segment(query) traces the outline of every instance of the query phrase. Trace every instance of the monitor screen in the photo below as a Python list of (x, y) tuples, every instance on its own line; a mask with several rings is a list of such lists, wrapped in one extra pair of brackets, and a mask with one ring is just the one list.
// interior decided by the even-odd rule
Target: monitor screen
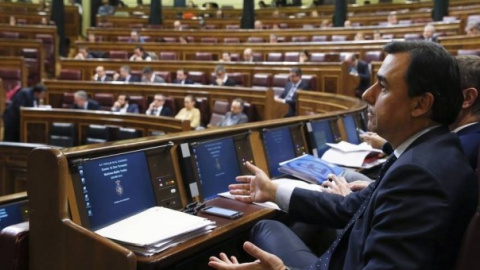
[(76, 191), (78, 204), (83, 203), (86, 210), (87, 220), (89, 226), (92, 230), (96, 230), (111, 224), (156, 205), (149, 169), (145, 152), (141, 151), (137, 151), (97, 158), (83, 160), (76, 164), (79, 182), (77, 188), (80, 192)]
[(357, 127), (354, 116), (355, 115), (352, 114), (345, 116), (343, 119), (345, 129), (347, 136), (348, 142), (352, 143), (353, 144), (359, 144), (360, 142), (359, 136), (357, 131)]
[(0, 206), (0, 231), (7, 227), (11, 225), (17, 224), (28, 220), (28, 200), (22, 200), (20, 201), (14, 202)]
[(284, 174), (278, 171), (279, 163), (296, 157), (295, 148), (294, 146), (290, 129), (290, 126), (283, 127), (272, 129), (267, 129), (263, 131), (263, 142), (268, 165), (271, 177), (278, 177)]
[(329, 119), (322, 119), (324, 120), (312, 121), (311, 124), (310, 138), (312, 141), (311, 143), (314, 150), (314, 155), (318, 157), (322, 157), (322, 156), (330, 147), (325, 143), (335, 143), (336, 139), (333, 132), (331, 127), (331, 123)]
[(234, 141), (232, 137), (227, 137), (218, 139), (194, 143), (191, 144), (193, 154), (193, 158), (197, 173), (200, 195), (203, 200), (208, 200), (216, 197), (218, 193), (228, 191), (228, 185), (236, 182), (235, 178), (241, 174), (238, 157), (236, 151)]

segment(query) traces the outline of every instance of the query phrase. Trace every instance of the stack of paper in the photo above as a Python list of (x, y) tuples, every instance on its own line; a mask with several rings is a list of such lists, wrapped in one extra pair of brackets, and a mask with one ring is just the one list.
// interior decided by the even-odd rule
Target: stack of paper
[(216, 227), (213, 221), (181, 212), (162, 207), (153, 207), (144, 211), (103, 228), (96, 231), (96, 233), (125, 245), (126, 247), (139, 254), (146, 256), (150, 256), (166, 249), (193, 238), (210, 232)]
[(366, 157), (372, 153), (382, 153), (381, 150), (372, 148), (368, 143), (362, 143), (358, 145), (352, 144), (344, 141), (340, 141), (342, 142), (335, 144), (327, 143), (331, 148), (325, 152), (321, 159), (331, 163), (343, 166), (359, 168), (368, 168), (376, 165), (381, 163), (381, 160), (375, 159), (370, 162), (365, 162)]
[(296, 177), (306, 181), (313, 184), (321, 184), (328, 179), (328, 174), (340, 175), (344, 173), (344, 169), (340, 167), (319, 158), (315, 157), (311, 155), (306, 154), (298, 157), (279, 163), (279, 171)]

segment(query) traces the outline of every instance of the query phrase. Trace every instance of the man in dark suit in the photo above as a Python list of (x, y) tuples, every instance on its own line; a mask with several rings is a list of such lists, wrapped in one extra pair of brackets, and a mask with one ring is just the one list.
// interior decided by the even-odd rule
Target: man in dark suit
[(105, 70), (103, 66), (97, 66), (95, 70), (96, 74), (93, 76), (93, 80), (95, 81), (102, 82), (106, 82), (111, 81), (114, 79), (108, 76), (107, 77)]
[(120, 68), (120, 72), (114, 74), (114, 79), (115, 81), (132, 82), (139, 82), (140, 80), (140, 78), (135, 77), (131, 75), (131, 68), (127, 65), (125, 65)]
[(159, 116), (167, 116), (172, 117), (173, 115), (172, 111), (169, 107), (165, 106), (165, 98), (166, 97), (161, 94), (156, 94), (153, 101), (149, 106), (149, 107), (146, 112), (146, 115)]
[[(384, 165), (377, 181), (364, 190), (345, 196), (283, 186), (269, 180), (264, 172), (248, 163), (248, 168), (256, 175), (236, 177), (240, 184), (230, 185), (231, 194), (240, 195), (236, 199), (249, 202), (274, 200), (295, 219), (345, 229), (320, 259), (308, 249), (288, 227), (276, 221), (263, 221), (257, 224), (252, 231), (252, 239), (259, 247), (247, 242), (243, 248), (259, 260), (254, 264), (265, 266), (261, 269), (286, 269), (285, 264), (294, 268), (328, 269), (452, 269), (456, 260), (465, 229), (475, 210), (478, 193), (474, 174), (455, 134), (449, 132), (448, 127), (456, 118), (462, 103), (458, 66), (454, 58), (439, 45), (431, 42), (392, 42), (384, 46), (387, 55), (377, 75), (378, 81), (364, 93), (363, 98), (368, 104), (369, 128), (389, 141), (395, 150)], [(238, 263), (223, 254), (220, 258), (211, 257), (209, 265), (217, 269), (234, 269)]]
[(86, 92), (82, 90), (80, 90), (74, 93), (74, 104), (72, 105), (72, 109), (92, 110), (100, 110), (101, 108), (98, 102), (88, 98), (88, 96)]
[(172, 82), (175, 84), (194, 84), (194, 81), (188, 78), (185, 69), (178, 69), (176, 73), (176, 79)]
[(223, 127), (246, 123), (248, 122), (248, 118), (246, 114), (243, 113), (244, 103), (242, 99), (238, 98), (237, 98), (232, 101), (231, 108), (231, 110), (225, 114), (224, 118), (216, 125), (219, 127)]
[(360, 78), (360, 82), (358, 86), (355, 90), (355, 93), (357, 97), (361, 97), (363, 93), (366, 89), (370, 87), (370, 77), (371, 77), (367, 62), (358, 59), (355, 54), (349, 54), (345, 57), (344, 61), (348, 63), (349, 67), (349, 71), (350, 75), (356, 76)]
[(225, 68), (223, 65), (217, 65), (215, 69), (216, 79), (213, 83), (213, 85), (226, 86), (236, 86), (235, 82), (231, 79), (229, 78)]
[(31, 88), (25, 88), (18, 91), (12, 98), (10, 103), (3, 113), (2, 117), (4, 122), (4, 141), (16, 142), (20, 142), (20, 107), (37, 107), (41, 99), (45, 98), (46, 88), (43, 84), (39, 84)]
[(429, 24), (425, 25), (423, 33), (423, 39), (426, 41), (430, 41), (438, 43), (438, 38), (439, 37), (435, 36), (435, 28), (433, 24)]
[(112, 112), (131, 113), (139, 113), (139, 108), (137, 104), (131, 104), (129, 103), (130, 99), (128, 95), (126, 94), (120, 94), (117, 99), (117, 100), (113, 105), (111, 109)]
[(287, 103), (289, 106), (289, 111), (285, 117), (291, 117), (296, 115), (296, 110), (297, 90), (309, 90), (310, 88), (306, 82), (302, 80), (302, 72), (299, 67), (295, 67), (290, 70), (290, 77), (289, 75), (290, 80), (286, 84), (284, 90), (280, 96), (275, 98), (276, 102)]
[(150, 67), (145, 67), (142, 72), (143, 76), (141, 80), (141, 82), (150, 83), (165, 83), (165, 81), (162, 77), (155, 74), (154, 73), (152, 68)]

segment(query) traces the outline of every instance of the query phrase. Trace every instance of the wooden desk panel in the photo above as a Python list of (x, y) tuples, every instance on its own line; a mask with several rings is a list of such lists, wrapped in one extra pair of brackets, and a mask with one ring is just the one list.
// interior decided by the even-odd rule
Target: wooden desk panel
[[(39, 74), (37, 74), (38, 78), (42, 79), (45, 75), (45, 65), (40, 64), (44, 62), (44, 51), (43, 46), (41, 41), (32, 39), (20, 39), (13, 42), (12, 39), (4, 39), (0, 38), (0, 55), (5, 56), (10, 56), (23, 57), (23, 53), (22, 49), (37, 49), (39, 58), (37, 60), (39, 64)], [(24, 85), (22, 82), (22, 86), (28, 86), (28, 65), (26, 62), (25, 65), (27, 68), (27, 79)]]

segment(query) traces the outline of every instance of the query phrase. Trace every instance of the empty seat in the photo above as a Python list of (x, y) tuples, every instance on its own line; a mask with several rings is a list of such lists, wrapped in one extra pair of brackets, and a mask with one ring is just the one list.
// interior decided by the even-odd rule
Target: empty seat
[[(175, 116), (178, 113), (177, 108), (177, 106), (174, 98), (170, 96), (166, 97), (165, 96), (165, 101), (164, 106), (169, 107)], [(183, 102), (183, 98), (182, 101)], [(183, 105), (183, 103), (181, 104)], [(181, 107), (183, 107), (182, 105)]]
[(213, 107), (212, 112), (209, 123), (209, 126), (217, 126), (218, 123), (223, 119), (225, 115), (230, 109), (229, 103), (226, 101), (216, 100)]
[(129, 36), (117, 36), (117, 41), (120, 42), (126, 42), (124, 43), (130, 42), (131, 37)]
[(282, 62), (283, 60), (283, 53), (279, 52), (269, 52), (267, 55), (267, 61), (270, 62)]
[(205, 126), (204, 127), (209, 123), (210, 115), (209, 109), (208, 102), (207, 98), (203, 97), (196, 97), (195, 107), (199, 109), (200, 110), (201, 118), (201, 126)]
[(188, 78), (189, 78), (196, 83), (194, 84), (200, 84), (205, 85), (208, 83), (206, 77), (205, 73), (202, 71), (189, 71), (188, 74)]
[(383, 51), (367, 51), (366, 53), (365, 51), (364, 61), (368, 62), (369, 63), (373, 61), (383, 61), (385, 57), (385, 53), (384, 55)]
[(422, 40), (423, 38), (421, 34), (415, 33), (408, 33), (404, 35), (405, 40)]
[(308, 42), (309, 40), (307, 36), (296, 36), (292, 37), (292, 42)]
[(459, 56), (464, 55), (471, 55), (480, 56), (480, 50), (476, 49), (460, 49), (457, 51), (457, 55)]
[(144, 28), (144, 24), (140, 23), (131, 23), (133, 24), (129, 24), (129, 28), (138, 29)]
[(286, 84), (289, 80), (289, 74), (275, 74), (273, 77), (272, 83), (272, 87), (275, 92), (276, 95), (282, 92), (283, 92), (284, 89)]
[(89, 125), (88, 127), (86, 140), (85, 143), (87, 144), (100, 143), (104, 143), (110, 140), (110, 131), (106, 126), (100, 125)]
[(345, 35), (332, 35), (331, 40), (335, 42), (344, 41), (345, 41), (349, 38)]
[(230, 60), (234, 62), (236, 61), (240, 61), (241, 58), (239, 53), (231, 53), (230, 56)]
[(172, 82), (171, 77), (171, 73), (168, 71), (157, 71), (153, 73), (156, 74), (154, 75), (161, 77), (166, 81), (164, 82), (170, 83)]
[(317, 88), (317, 77), (314, 75), (304, 75), (306, 74), (302, 75), (302, 81), (305, 81), (308, 86), (309, 86), (311, 90), (316, 90)]
[(132, 78), (135, 80), (140, 82), (143, 75), (141, 70), (132, 70), (131, 73)]
[(13, 39), (19, 39), (20, 37), (19, 33), (17, 32), (2, 31), (1, 33), (0, 31), (0, 38)]
[[(345, 61), (345, 58), (349, 55), (353, 53), (351, 52), (340, 52), (339, 57), (339, 61)], [(356, 54), (357, 56), (359, 55), (357, 54)]]
[(127, 60), (129, 59), (127, 51), (123, 51), (111, 50), (110, 52), (109, 50), (108, 57), (111, 59), (122, 59)]
[(247, 39), (247, 43), (263, 43), (264, 41), (265, 40), (261, 37), (248, 37)]
[(177, 43), (178, 41), (176, 37), (164, 37), (159, 39), (162, 39), (160, 40), (159, 41), (167, 43)]
[(411, 25), (412, 24), (412, 20), (399, 20), (399, 25)]
[(129, 103), (138, 105), (140, 113), (144, 114), (147, 108), (147, 103), (144, 97), (143, 96), (139, 96), (135, 95), (136, 96), (130, 96), (130, 98)]
[(72, 107), (74, 103), (74, 93), (70, 93), (66, 92), (64, 94), (63, 92), (62, 104), (62, 108), (72, 108)]
[(81, 70), (63, 69), (62, 69), (57, 79), (62, 80), (82, 80), (82, 77)]
[(272, 75), (270, 74), (263, 74), (257, 73), (253, 75), (252, 83), (252, 87), (255, 88), (267, 88), (271, 87), (272, 81)]
[(312, 42), (326, 42), (327, 40), (327, 36), (325, 35), (322, 35), (318, 36), (313, 36), (312, 38)]
[(243, 87), (245, 86), (247, 74), (238, 72), (233, 72), (235, 73), (230, 73), (228, 74), (229, 78), (233, 80), (237, 86), (241, 86)]
[(239, 38), (224, 38), (224, 43), (236, 44), (241, 43)]
[(50, 130), (49, 140), (49, 144), (52, 145), (62, 147), (71, 147), (75, 146), (76, 142), (76, 128), (75, 124), (71, 123), (52, 123)]
[(298, 62), (299, 60), (299, 52), (286, 52), (284, 56), (284, 61), (291, 62)]
[(226, 25), (226, 29), (235, 30), (240, 29), (240, 25), (236, 24), (234, 25), (228, 24), (230, 25)]
[(394, 34), (383, 34), (382, 37), (384, 39), (393, 39), (394, 38)]
[(104, 28), (111, 28), (113, 27), (113, 23), (111, 22), (99, 22), (98, 24), (97, 22), (97, 27)]
[[(2, 255), (0, 261), (0, 269), (6, 269), (25, 270), (29, 269), (29, 222), (28, 221), (8, 226), (2, 229), (0, 233), (0, 252)], [(6, 216), (9, 213), (5, 213)]]
[(204, 61), (213, 61), (213, 54), (209, 52), (196, 52), (195, 55), (195, 60)]
[(132, 139), (141, 137), (140, 133), (141, 132), (137, 130), (132, 128), (119, 128), (118, 132), (117, 137), (119, 140)]
[(255, 52), (252, 54), (254, 61), (259, 62), (259, 61), (263, 61), (263, 54), (260, 52)]
[(247, 102), (244, 102), (243, 114), (244, 113), (246, 114), (248, 118), (248, 122), (253, 122), (258, 120), (257, 117), (258, 114), (257, 113), (255, 105)]
[(159, 56), (159, 60), (178, 60), (178, 54), (175, 52), (160, 52)]
[(115, 101), (113, 94), (107, 93), (95, 93), (94, 96), (94, 100), (98, 102), (101, 107), (101, 109), (106, 111), (110, 111)]
[(340, 59), (340, 55), (341, 54), (332, 52), (330, 53), (325, 53), (324, 56), (324, 61), (327, 62), (338, 62), (342, 61)]
[(22, 77), (21, 70), (17, 68), (14, 68), (0, 67), (0, 78), (2, 79), (3, 85), (4, 90), (7, 92), (17, 87), (17, 86), (21, 86)]
[(325, 53), (311, 53), (310, 61), (313, 62), (324, 62), (325, 60)]
[(211, 37), (203, 37), (200, 39), (200, 43), (216, 43), (218, 42), (217, 38)]

